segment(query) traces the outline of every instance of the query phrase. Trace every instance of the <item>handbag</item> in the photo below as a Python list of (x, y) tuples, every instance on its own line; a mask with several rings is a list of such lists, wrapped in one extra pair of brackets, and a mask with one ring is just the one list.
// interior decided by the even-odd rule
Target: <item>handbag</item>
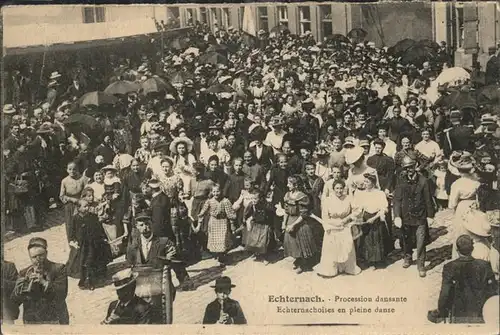
[(27, 180), (22, 179), (19, 175), (16, 175), (15, 180), (9, 184), (10, 189), (12, 193), (17, 194), (23, 194), (28, 193), (29, 189), (28, 188), (29, 185)]

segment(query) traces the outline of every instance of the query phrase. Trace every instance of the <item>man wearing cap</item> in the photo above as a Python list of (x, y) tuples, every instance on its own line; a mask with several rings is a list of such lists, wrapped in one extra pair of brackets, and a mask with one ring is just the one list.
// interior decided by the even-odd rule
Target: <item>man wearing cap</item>
[(247, 324), (247, 321), (242, 310), (239, 302), (230, 298), (229, 297), (232, 288), (236, 287), (232, 283), (230, 277), (224, 276), (216, 279), (215, 285), (210, 287), (215, 288), (216, 299), (207, 305), (203, 320), (203, 324)]
[(458, 110), (452, 110), (450, 114), (450, 119), (452, 127), (444, 130), (443, 142), (444, 142), (442, 146), (445, 156), (449, 156), (453, 151), (461, 151), (474, 152), (474, 143), (472, 140), (474, 132), (474, 128), (471, 126), (461, 124), (462, 120), (462, 112)]
[(110, 303), (106, 317), (101, 323), (102, 325), (117, 324), (153, 324), (153, 319), (152, 306), (143, 299), (137, 296), (135, 292), (137, 285), (136, 279), (138, 275), (129, 268), (116, 273), (113, 277), (114, 285), (117, 293), (118, 299)]
[(66, 303), (66, 299), (68, 291), (68, 282), (65, 264), (55, 263), (47, 259), (47, 241), (39, 237), (35, 237), (29, 240), (28, 250), (32, 265), (26, 268), (21, 271), (12, 295), (12, 300), (19, 304), (23, 304), (23, 324), (69, 324), (69, 315)]
[(426, 254), (426, 246), (429, 242), (429, 225), (432, 224), (435, 211), (429, 180), (416, 171), (416, 161), (409, 156), (405, 156), (402, 161), (402, 167), (404, 171), (399, 179), (394, 192), (393, 208), (395, 217), (394, 222), (395, 226), (402, 229), (402, 241), (404, 256), (404, 262), (403, 267), (408, 268), (412, 263), (412, 256), (413, 250), (416, 246), (417, 252), (417, 267), (421, 278), (426, 276), (425, 264)]
[(444, 265), (442, 276), (442, 284), (438, 302), (438, 309), (428, 312), (428, 318), (431, 322), (438, 323), (446, 318), (450, 318), (450, 323), (484, 323), (482, 312), (484, 304), (489, 297), (497, 294), (498, 286), (490, 264), (486, 261), (478, 259), (474, 259), (471, 255), (474, 248), (474, 243), (472, 238), (467, 235), (461, 235), (456, 242), (457, 250), (459, 254), (459, 258)]
[(176, 261), (177, 251), (174, 243), (166, 237), (159, 237), (154, 234), (151, 228), (152, 222), (151, 217), (145, 213), (139, 213), (135, 219), (135, 225), (140, 235), (132, 237), (131, 241), (127, 247), (126, 258), (131, 265), (149, 265), (161, 269), (165, 265), (165, 261), (173, 261), (172, 268), (175, 272), (181, 287), (186, 288), (185, 282), (189, 277), (184, 265), (180, 261)]

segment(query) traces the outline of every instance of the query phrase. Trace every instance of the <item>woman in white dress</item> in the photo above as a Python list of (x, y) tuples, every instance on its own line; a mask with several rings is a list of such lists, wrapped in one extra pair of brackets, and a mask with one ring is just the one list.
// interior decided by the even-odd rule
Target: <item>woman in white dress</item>
[(325, 231), (322, 248), (321, 260), (316, 270), (318, 276), (325, 277), (333, 277), (341, 273), (345, 273), (353, 275), (359, 274), (361, 270), (356, 264), (356, 256), (352, 232), (350, 224), (357, 215), (353, 212), (352, 197), (344, 193), (345, 183), (341, 180), (336, 180), (333, 184), (333, 192), (323, 199), (322, 214), (322, 221)]
[(471, 208), (477, 207), (477, 191), (480, 185), (480, 184), (473, 172), (474, 168), (473, 160), (470, 153), (464, 152), (459, 159), (454, 162), (452, 156), (450, 160), (450, 169), (455, 168), (460, 173), (461, 177), (454, 182), (451, 186), (449, 198), (448, 208), (454, 210), (453, 229), (453, 242), (452, 259), (455, 259), (459, 257), (456, 247), (456, 241), (458, 237), (464, 234), (468, 234), (468, 230), (464, 228), (464, 222), (471, 219)]

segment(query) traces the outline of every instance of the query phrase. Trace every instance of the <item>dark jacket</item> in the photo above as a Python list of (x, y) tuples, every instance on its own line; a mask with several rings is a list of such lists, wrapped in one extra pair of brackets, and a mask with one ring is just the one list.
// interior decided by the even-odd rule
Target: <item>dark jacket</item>
[[(24, 324), (69, 324), (69, 316), (66, 301), (68, 290), (68, 282), (65, 264), (55, 263), (51, 261), (47, 261), (46, 269), (44, 274), (49, 283), (46, 290), (39, 293), (33, 293), (27, 296), (14, 291), (12, 295), (12, 300), (19, 304), (23, 304), (23, 320)], [(20, 278), (25, 278), (28, 271), (32, 272), (33, 266), (23, 269), (20, 273)]]
[(488, 298), (496, 294), (498, 287), (490, 263), (483, 260), (475, 259), (470, 256), (462, 256), (457, 259), (445, 264), (442, 273), (442, 285), (438, 305), (438, 309), (442, 317), (450, 317), (452, 323), (483, 323), (482, 307)]
[(151, 315), (151, 305), (146, 302), (146, 301), (139, 297), (135, 296), (126, 306), (119, 305), (119, 300), (114, 301), (110, 303), (107, 314), (106, 318), (109, 319), (110, 315), (114, 313), (113, 321), (109, 322), (109, 324), (152, 324)]
[(415, 180), (411, 180), (405, 175), (399, 178), (394, 194), (394, 206), (394, 217), (400, 217), (404, 225), (414, 226), (427, 224), (426, 218), (433, 218), (435, 213), (434, 205), (429, 181), (423, 176), (419, 174)]
[(474, 144), (473, 137), (474, 131), (473, 127), (466, 126), (464, 125), (460, 125), (444, 131), (443, 142), (443, 149), (445, 156), (449, 156), (453, 151), (463, 151), (474, 152), (475, 145)]
[(257, 163), (263, 167), (266, 171), (270, 169), (272, 165), (274, 156), (274, 152), (271, 146), (263, 145), (262, 148), (261, 156), (257, 158), (257, 148), (258, 147), (254, 146), (248, 149), (253, 154), (255, 158)]
[(127, 247), (126, 258), (129, 263), (134, 266), (137, 265), (149, 265), (153, 267), (158, 269), (162, 269), (165, 262), (157, 256), (165, 257), (167, 253), (175, 250), (175, 246), (168, 238), (162, 237), (158, 237), (153, 234), (149, 251), (148, 255), (142, 255), (142, 246), (140, 234), (131, 240)]
[(172, 233), (171, 232), (172, 230), (170, 224), (170, 202), (167, 196), (162, 192), (151, 199), (151, 206), (152, 230), (154, 235), (160, 237), (171, 237)]
[(17, 304), (11, 299), (11, 295), (14, 289), (18, 276), (18, 272), (14, 263), (6, 261), (2, 261), (2, 286), (3, 290), (2, 307), (2, 321), (5, 323), (11, 323), (18, 318), (19, 314), (19, 308)]
[[(230, 318), (229, 324), (247, 324), (247, 321), (242, 310), (240, 305), (237, 301), (230, 298), (227, 298), (224, 302), (223, 312), (228, 314)], [(221, 310), (221, 306), (220, 302), (216, 299), (207, 305), (203, 321), (203, 324), (216, 324), (220, 318)]]

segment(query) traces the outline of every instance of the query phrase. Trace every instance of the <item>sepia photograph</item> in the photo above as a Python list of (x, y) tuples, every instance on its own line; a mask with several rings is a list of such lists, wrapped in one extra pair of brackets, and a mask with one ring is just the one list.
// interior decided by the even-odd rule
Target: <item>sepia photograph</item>
[[(94, 333), (201, 332), (312, 333), (317, 325), (332, 333), (336, 326), (349, 326), (344, 333), (361, 333), (360, 326), (370, 326), (370, 332), (389, 333), (383, 327), (397, 327), (401, 333), (500, 334), (499, 288), (500, 248), (500, 2), (386, 1), (365, 3), (332, 1), (328, 2), (188, 3), (115, 5), (13, 5), (2, 7), (3, 60), (2, 65), (1, 177), (2, 333), (36, 333), (49, 324), (52, 333)], [(113, 325), (145, 326), (121, 330)]]

